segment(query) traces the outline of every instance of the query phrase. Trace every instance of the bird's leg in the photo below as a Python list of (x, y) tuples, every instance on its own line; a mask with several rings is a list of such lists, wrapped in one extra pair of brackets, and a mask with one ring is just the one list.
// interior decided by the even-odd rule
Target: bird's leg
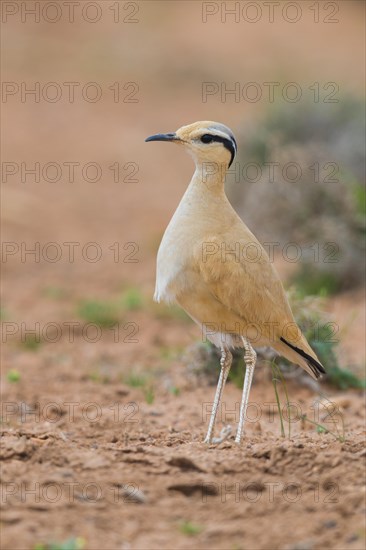
[(206, 437), (204, 442), (210, 444), (212, 440), (212, 436), (214, 428), (217, 412), (223, 391), (231, 365), (232, 361), (232, 355), (229, 350), (222, 347), (221, 350), (221, 356), (220, 363), (221, 369), (218, 384), (216, 390), (213, 406), (212, 410), (208, 429)]
[(243, 431), (245, 419), (249, 396), (253, 375), (257, 357), (256, 353), (248, 341), (244, 337), (242, 338), (245, 352), (244, 354), (244, 358), (246, 369), (241, 403), (238, 429), (236, 434), (235, 443), (240, 444), (241, 439)]

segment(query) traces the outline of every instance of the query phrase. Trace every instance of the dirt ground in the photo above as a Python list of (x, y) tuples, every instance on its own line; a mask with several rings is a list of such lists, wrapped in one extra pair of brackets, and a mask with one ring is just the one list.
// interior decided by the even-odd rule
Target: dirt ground
[[(17, 165), (54, 162), (98, 163), (102, 170), (102, 180), (93, 183), (82, 177), (79, 167), (72, 183), (65, 169), (59, 182), (12, 176), (2, 182), (3, 241), (15, 247), (2, 263), (2, 483), (1, 546), (7, 550), (26, 550), (75, 539), (74, 548), (120, 550), (190, 548), (281, 550), (360, 549), (365, 548), (365, 412), (363, 395), (357, 390), (339, 391), (324, 384), (317, 386), (290, 381), (287, 388), (295, 411), (290, 436), (282, 438), (272, 382), (263, 364), (256, 370), (245, 437), (240, 448), (233, 443), (241, 391), (228, 382), (216, 432), (231, 423), (234, 433), (218, 447), (202, 444), (215, 388), (203, 377), (196, 377), (187, 365), (191, 363), (187, 349), (201, 338), (197, 327), (178, 315), (152, 304), (156, 250), (163, 231), (186, 186), (192, 171), (191, 160), (167, 145), (143, 144), (143, 139), (151, 133), (169, 131), (197, 119), (217, 119), (237, 130), (256, 118), (267, 105), (201, 100), (201, 81), (268, 81), (283, 78), (300, 82), (304, 91), (313, 81), (337, 80), (343, 91), (354, 92), (363, 86), (362, 64), (362, 13), (356, 3), (341, 2), (339, 25), (313, 24), (308, 13), (298, 26), (281, 21), (267, 25), (202, 24), (200, 2), (140, 2), (139, 25), (114, 26), (108, 18), (113, 12), (103, 11), (103, 19), (94, 26), (78, 19), (74, 24), (24, 23), (18, 18), (3, 27), (3, 43), (9, 52), (3, 56), (3, 69), (9, 82), (99, 81), (104, 93), (102, 102), (34, 102), (11, 96), (3, 108), (3, 126), (8, 137), (3, 144), (3, 159)], [(327, 308), (341, 329), (340, 363), (361, 372), (365, 361), (365, 294), (358, 289), (328, 301)], [(137, 287), (144, 299), (139, 308), (126, 309), (118, 319), (117, 331), (103, 327), (99, 333), (88, 332), (78, 310), (82, 300), (118, 301), (123, 291)], [(138, 103), (113, 102), (109, 88), (115, 81), (139, 83)], [(116, 162), (137, 164), (139, 181), (115, 183), (109, 166)], [(98, 261), (89, 261), (84, 246), (95, 242), (102, 254)], [(325, 397), (338, 407), (332, 417), (318, 402)], [(301, 413), (333, 433), (319, 433), (314, 424), (300, 421)], [(31, 330), (41, 333), (41, 344), (23, 341)], [(46, 244), (55, 242), (62, 255), (54, 262)], [(73, 261), (70, 256), (69, 243), (77, 243)], [(288, 266), (276, 262), (284, 276)]]
[[(273, 391), (265, 370), (260, 368), (252, 393), (246, 436), (239, 449), (230, 438), (217, 447), (202, 444), (214, 387), (197, 387), (197, 383), (183, 377), (178, 360), (159, 380), (159, 387), (167, 387), (173, 377), (181, 389), (180, 395), (173, 395), (167, 390), (158, 390), (153, 404), (146, 404), (142, 391), (113, 381), (102, 384), (90, 380), (88, 364), (75, 366), (74, 359), (65, 358), (56, 375), (50, 356), (42, 366), (37, 360), (28, 365), (31, 376), (25, 376), (25, 382), (6, 388), (7, 423), (3, 430), (2, 451), (3, 548), (31, 548), (38, 542), (83, 537), (87, 548), (282, 548), (286, 549), (343, 548), (360, 549), (364, 547), (364, 461), (366, 452), (364, 442), (364, 401), (357, 392), (327, 393), (343, 412), (345, 425), (345, 442), (340, 442), (332, 434), (318, 434), (311, 424), (303, 425), (295, 418), (291, 438), (281, 438)], [(336, 433), (344, 434), (338, 414), (332, 421), (314, 403), (313, 391), (289, 384), (290, 395), (299, 410)], [(228, 384), (220, 416), (224, 424), (237, 422), (240, 393), (232, 384)]]

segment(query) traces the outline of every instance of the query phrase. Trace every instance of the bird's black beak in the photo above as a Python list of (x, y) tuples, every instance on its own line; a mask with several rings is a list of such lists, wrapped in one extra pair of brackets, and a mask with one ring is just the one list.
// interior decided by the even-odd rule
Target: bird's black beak
[(156, 141), (177, 141), (179, 140), (178, 136), (174, 133), (170, 133), (166, 134), (157, 134), (150, 136), (145, 139), (145, 142)]

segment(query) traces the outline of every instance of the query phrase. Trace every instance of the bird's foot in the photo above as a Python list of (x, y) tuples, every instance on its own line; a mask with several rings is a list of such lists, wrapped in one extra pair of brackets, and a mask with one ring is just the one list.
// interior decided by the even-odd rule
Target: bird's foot
[(229, 436), (232, 432), (232, 426), (230, 425), (228, 425), (221, 429), (220, 436), (212, 439), (211, 443), (217, 445), (221, 443), (229, 437)]

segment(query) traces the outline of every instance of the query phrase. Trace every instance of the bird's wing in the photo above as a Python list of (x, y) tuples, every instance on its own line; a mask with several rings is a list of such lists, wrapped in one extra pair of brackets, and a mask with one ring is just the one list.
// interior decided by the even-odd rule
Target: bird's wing
[(248, 231), (248, 235), (234, 240), (231, 234), (225, 234), (219, 237), (209, 237), (196, 244), (194, 252), (196, 265), (205, 283), (210, 291), (224, 306), (238, 315), (247, 323), (256, 323), (260, 325), (264, 323), (278, 323), (278, 328), (282, 328), (285, 323), (295, 322), (281, 282), (265, 250), (253, 235)]
[[(236, 314), (243, 322), (241, 335), (254, 342), (254, 337), (265, 341), (280, 353), (303, 368), (316, 379), (325, 372), (316, 355), (301, 332), (295, 321), (280, 279), (266, 252), (249, 230), (238, 231), (241, 238), (233, 240), (232, 231), (219, 237), (207, 238), (197, 244), (194, 251), (196, 268), (210, 293), (228, 310)], [(252, 333), (253, 339), (249, 338)]]

